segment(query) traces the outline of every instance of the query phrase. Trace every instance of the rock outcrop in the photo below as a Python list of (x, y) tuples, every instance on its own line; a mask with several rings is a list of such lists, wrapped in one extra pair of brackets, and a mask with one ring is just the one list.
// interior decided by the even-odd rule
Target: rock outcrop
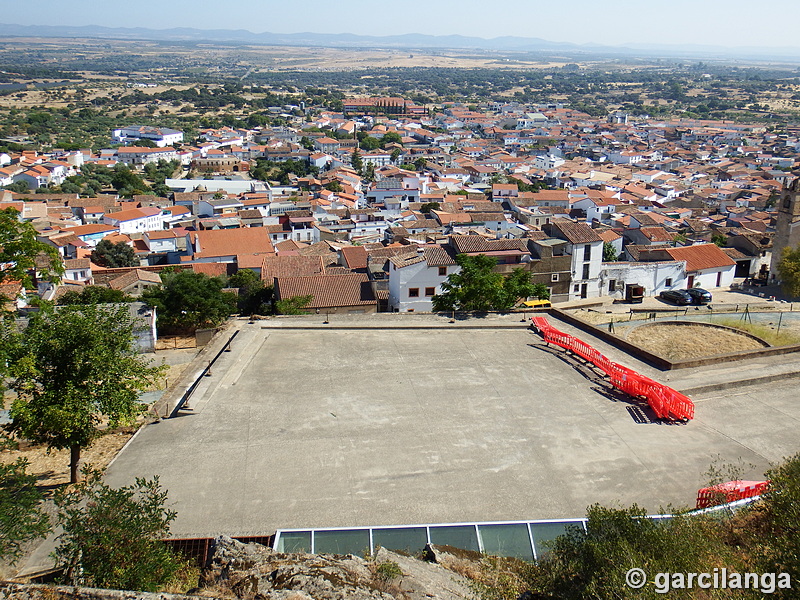
[(275, 552), (268, 548), (253, 544), (244, 544), (223, 536), (216, 540), (215, 551), (203, 578), (203, 592), (219, 596), (232, 596), (244, 600), (304, 600), (309, 597), (318, 600), (391, 600), (396, 597), (411, 600), (461, 600), (472, 595), (467, 579), (441, 566), (380, 548), (369, 560), (353, 555), (316, 555)]
[(208, 564), (203, 570), (199, 587), (189, 591), (188, 595), (104, 590), (65, 586), (0, 583), (0, 600), (186, 600), (190, 598), (213, 599), (261, 600), (461, 600), (474, 597), (469, 579), (461, 574), (477, 568), (481, 555), (469, 556), (453, 548), (428, 546), (425, 553), (427, 561), (379, 548), (373, 556), (367, 559), (352, 555), (316, 555), (300, 553), (280, 553), (259, 544), (245, 544), (223, 536), (215, 540), (215, 550)]

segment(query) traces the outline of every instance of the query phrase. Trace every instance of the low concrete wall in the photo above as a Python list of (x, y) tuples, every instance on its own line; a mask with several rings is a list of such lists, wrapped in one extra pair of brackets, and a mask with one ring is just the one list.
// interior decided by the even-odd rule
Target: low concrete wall
[(567, 312), (561, 309), (555, 308), (551, 308), (549, 313), (573, 326), (594, 336), (630, 354), (636, 358), (652, 366), (662, 370), (669, 370), (673, 368), (671, 362), (655, 354), (643, 349), (612, 333), (585, 322), (571, 315)]
[(614, 334), (583, 321), (558, 308), (551, 308), (549, 313), (579, 329), (588, 333), (630, 354), (634, 357), (650, 365), (662, 370), (671, 370), (719, 364), (747, 359), (788, 354), (800, 351), (800, 344), (780, 347), (768, 347), (757, 350), (748, 350), (693, 359), (671, 361), (641, 348)]

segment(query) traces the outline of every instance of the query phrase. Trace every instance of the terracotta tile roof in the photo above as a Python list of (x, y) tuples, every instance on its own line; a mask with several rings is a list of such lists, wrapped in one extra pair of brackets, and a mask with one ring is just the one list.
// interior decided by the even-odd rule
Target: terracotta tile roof
[(195, 263), (191, 264), (192, 272), (205, 274), (210, 277), (217, 277), (221, 276), (226, 277), (229, 275), (229, 265), (234, 266), (227, 263), (212, 262), (210, 263)]
[(481, 236), (475, 235), (457, 235), (449, 237), (449, 243), (457, 253), (483, 253), (508, 250), (527, 250), (527, 241), (519, 239), (509, 239), (489, 240)]
[(598, 233), (599, 237), (605, 242), (609, 242), (609, 243), (621, 238), (622, 236), (610, 229), (608, 229)]
[(640, 228), (641, 233), (648, 239), (653, 242), (669, 242), (673, 240), (674, 235), (670, 233), (662, 227), (658, 226), (649, 226)]
[(440, 246), (429, 246), (424, 248), (424, 255), (428, 266), (433, 267), (455, 265), (456, 263), (453, 256), (447, 249)]
[(161, 279), (159, 274), (139, 269), (135, 269), (119, 276), (109, 281), (108, 284), (112, 289), (120, 290), (135, 284), (140, 281), (155, 284), (161, 284)]
[(727, 248), (721, 248), (730, 258), (735, 260), (737, 259), (752, 258), (752, 256), (744, 254), (742, 251), (736, 248)]
[(393, 256), (408, 254), (415, 254), (417, 250), (418, 245), (414, 244), (410, 244), (408, 245), (383, 247), (371, 250), (367, 250), (368, 256), (370, 258), (389, 258)]
[(284, 252), (293, 251), (297, 251), (302, 246), (295, 241), (296, 240), (289, 239), (282, 241), (275, 244), (275, 248), (279, 253)]
[(589, 243), (602, 241), (598, 234), (585, 223), (580, 223), (565, 219), (553, 219), (549, 225), (545, 225), (544, 228), (553, 228), (557, 230), (563, 238), (573, 244)]
[(667, 248), (666, 250), (674, 260), (684, 260), (688, 263), (686, 268), (687, 272), (695, 272), (701, 270), (735, 266), (735, 262), (715, 244), (700, 244), (690, 246), (675, 248)]
[(89, 259), (81, 258), (75, 259), (69, 259), (64, 261), (64, 268), (68, 270), (85, 269), (89, 269), (91, 266), (91, 262)]
[(424, 255), (417, 253), (412, 254), (407, 254), (390, 257), (389, 260), (397, 269), (402, 268), (423, 262), (425, 259)]
[(261, 267), (261, 278), (269, 284), (272, 284), (274, 278), (287, 277), (296, 277), (317, 275), (325, 273), (325, 268), (323, 260), (320, 256), (278, 255), (277, 256), (265, 255), (263, 259)]
[(215, 230), (204, 230), (196, 232), (196, 237), (199, 241), (200, 251), (196, 257), (207, 257), (234, 256), (240, 254), (273, 254), (274, 250), (267, 233), (263, 227), (256, 227), (252, 228), (223, 229)]
[(376, 304), (376, 300), (370, 283), (366, 274), (356, 273), (352, 274), (322, 275), (306, 277), (281, 277), (275, 278), (275, 291), (277, 299), (284, 299), (299, 296), (311, 295), (313, 298), (308, 308), (313, 309), (318, 309), (352, 306), (367, 306)]
[(365, 248), (361, 246), (352, 246), (350, 247), (345, 247), (341, 249), (341, 253), (348, 268), (353, 269), (363, 269), (367, 267), (367, 252)]

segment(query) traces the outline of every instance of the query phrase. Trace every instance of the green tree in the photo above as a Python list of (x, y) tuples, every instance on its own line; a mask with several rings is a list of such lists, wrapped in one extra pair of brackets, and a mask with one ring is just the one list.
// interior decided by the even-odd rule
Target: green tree
[(458, 254), (455, 259), (460, 268), (459, 272), (451, 274), (442, 285), (443, 294), (434, 295), (432, 299), (434, 311), (475, 311), (479, 312), (508, 310), (517, 304), (520, 299), (547, 292), (546, 287), (543, 291), (532, 283), (530, 273), (521, 268), (515, 268), (507, 278), (493, 270), (497, 263), (495, 258), (484, 255), (474, 255)]
[(363, 169), (363, 162), (358, 148), (353, 150), (351, 157), (351, 165), (354, 170), (360, 175)]
[(439, 202), (430, 202), (422, 204), (420, 210), (423, 214), (427, 214), (435, 210), (440, 210), (441, 207)]
[(0, 558), (14, 564), (22, 555), (22, 545), (27, 542), (46, 535), (50, 529), (48, 516), (40, 510), (41, 493), (36, 487), (37, 477), (26, 472), (27, 461), (20, 457), (15, 463), (0, 464)]
[(284, 315), (295, 315), (308, 314), (308, 310), (304, 310), (313, 301), (313, 296), (309, 295), (305, 295), (303, 296), (297, 296), (279, 300), (275, 303), (276, 313)]
[(57, 310), (39, 310), (20, 334), (7, 333), (5, 341), (9, 346), (11, 387), (17, 394), (11, 405), (9, 429), (20, 437), (44, 444), (53, 449), (70, 449), (70, 474), (72, 483), (77, 481), (81, 451), (102, 434), (100, 427), (105, 422), (109, 428), (131, 423), (145, 408), (138, 400), (139, 393), (153, 383), (162, 369), (151, 365), (137, 353), (134, 334), (134, 323), (127, 306), (113, 305), (65, 306)]
[[(767, 471), (766, 476), (770, 481), (769, 491), (763, 496), (763, 508), (765, 515), (766, 529), (763, 533), (766, 548), (761, 554), (761, 568), (766, 572), (787, 572), (795, 583), (800, 577), (800, 453)], [(790, 592), (786, 597), (793, 597)]]
[(55, 554), (59, 566), (63, 567), (71, 584), (101, 588), (156, 592), (178, 579), (181, 572), (187, 569), (187, 564), (161, 540), (168, 536), (170, 524), (178, 514), (166, 508), (167, 492), (161, 489), (157, 476), (150, 480), (137, 478), (134, 485), (114, 489), (102, 483), (102, 471), (84, 470), (84, 479), (79, 485), (61, 489), (54, 500), (58, 509), (58, 522), (63, 528)]
[(603, 247), (603, 256), (602, 260), (605, 262), (610, 262), (617, 261), (619, 256), (615, 246), (609, 242), (604, 242)]
[(541, 297), (540, 294), (544, 294), (546, 298), (550, 298), (546, 287), (541, 284), (533, 284), (530, 272), (518, 267), (513, 269), (511, 273), (502, 281), (502, 293), (494, 310), (507, 310), (516, 306), (519, 302), (532, 296)]
[(140, 266), (140, 261), (136, 256), (133, 248), (124, 242), (113, 243), (103, 238), (96, 246), (91, 254), (91, 260), (98, 265), (110, 268), (131, 267)]
[(787, 295), (792, 298), (800, 297), (800, 245), (796, 248), (791, 248), (787, 247), (783, 249), (781, 259), (777, 266), (782, 288)]
[(0, 284), (18, 281), (28, 288), (32, 283), (30, 273), (36, 269), (37, 257), (42, 256), (46, 257), (49, 267), (49, 274), (54, 280), (63, 273), (63, 264), (55, 248), (37, 240), (37, 232), (31, 224), (19, 221), (19, 212), (13, 208), (0, 210)]
[(727, 243), (727, 237), (722, 234), (714, 233), (711, 237), (711, 242), (720, 247), (724, 247)]
[(273, 294), (273, 287), (265, 284), (255, 272), (249, 269), (242, 269), (228, 279), (228, 288), (237, 288), (239, 291), (238, 303), (237, 303), (239, 314), (246, 315), (266, 315), (271, 313), (271, 305)]
[(391, 143), (402, 144), (402, 138), (400, 134), (396, 132), (388, 132), (380, 139), (382, 147), (385, 147), (386, 145)]
[(75, 305), (104, 304), (132, 302), (133, 298), (127, 295), (123, 291), (101, 286), (86, 286), (80, 292), (72, 290), (68, 291), (58, 299), (58, 305)]
[(326, 184), (325, 184), (324, 188), (335, 193), (342, 192), (343, 188), (338, 180), (333, 180)]
[(400, 148), (394, 148), (391, 153), (390, 155), (390, 159), (393, 164), (396, 164), (398, 160), (402, 154), (402, 152)]
[(427, 159), (423, 157), (420, 157), (415, 160), (413, 164), (414, 164), (415, 169), (418, 171), (423, 171), (426, 167), (427, 163)]
[[(586, 531), (577, 526), (554, 541), (550, 552), (531, 572), (531, 588), (550, 597), (570, 599), (594, 598), (599, 599), (655, 599), (665, 596), (656, 590), (653, 573), (714, 572), (714, 568), (724, 564), (730, 572), (748, 570), (734, 547), (728, 546), (721, 527), (713, 517), (698, 515), (675, 515), (671, 520), (656, 520), (645, 518), (645, 511), (635, 505), (625, 509), (613, 509), (595, 505), (588, 509)], [(639, 590), (626, 585), (626, 573), (633, 568), (644, 569), (650, 576), (649, 581)], [(745, 598), (749, 595), (736, 596), (729, 590), (703, 590), (708, 598)], [(688, 600), (697, 598), (697, 589), (671, 590), (670, 597)]]
[(142, 293), (142, 300), (157, 308), (158, 329), (164, 331), (192, 331), (199, 328), (218, 326), (236, 311), (236, 294), (223, 291), (225, 282), (218, 278), (213, 278), (201, 273), (185, 270), (162, 274), (163, 285), (159, 288), (151, 288)]

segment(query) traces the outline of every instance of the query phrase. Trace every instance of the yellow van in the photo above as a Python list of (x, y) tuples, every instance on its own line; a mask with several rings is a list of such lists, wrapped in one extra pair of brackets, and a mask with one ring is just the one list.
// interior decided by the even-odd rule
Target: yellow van
[(552, 306), (550, 300), (538, 299), (530, 300), (522, 303), (522, 308), (527, 308), (538, 309), (549, 308)]

